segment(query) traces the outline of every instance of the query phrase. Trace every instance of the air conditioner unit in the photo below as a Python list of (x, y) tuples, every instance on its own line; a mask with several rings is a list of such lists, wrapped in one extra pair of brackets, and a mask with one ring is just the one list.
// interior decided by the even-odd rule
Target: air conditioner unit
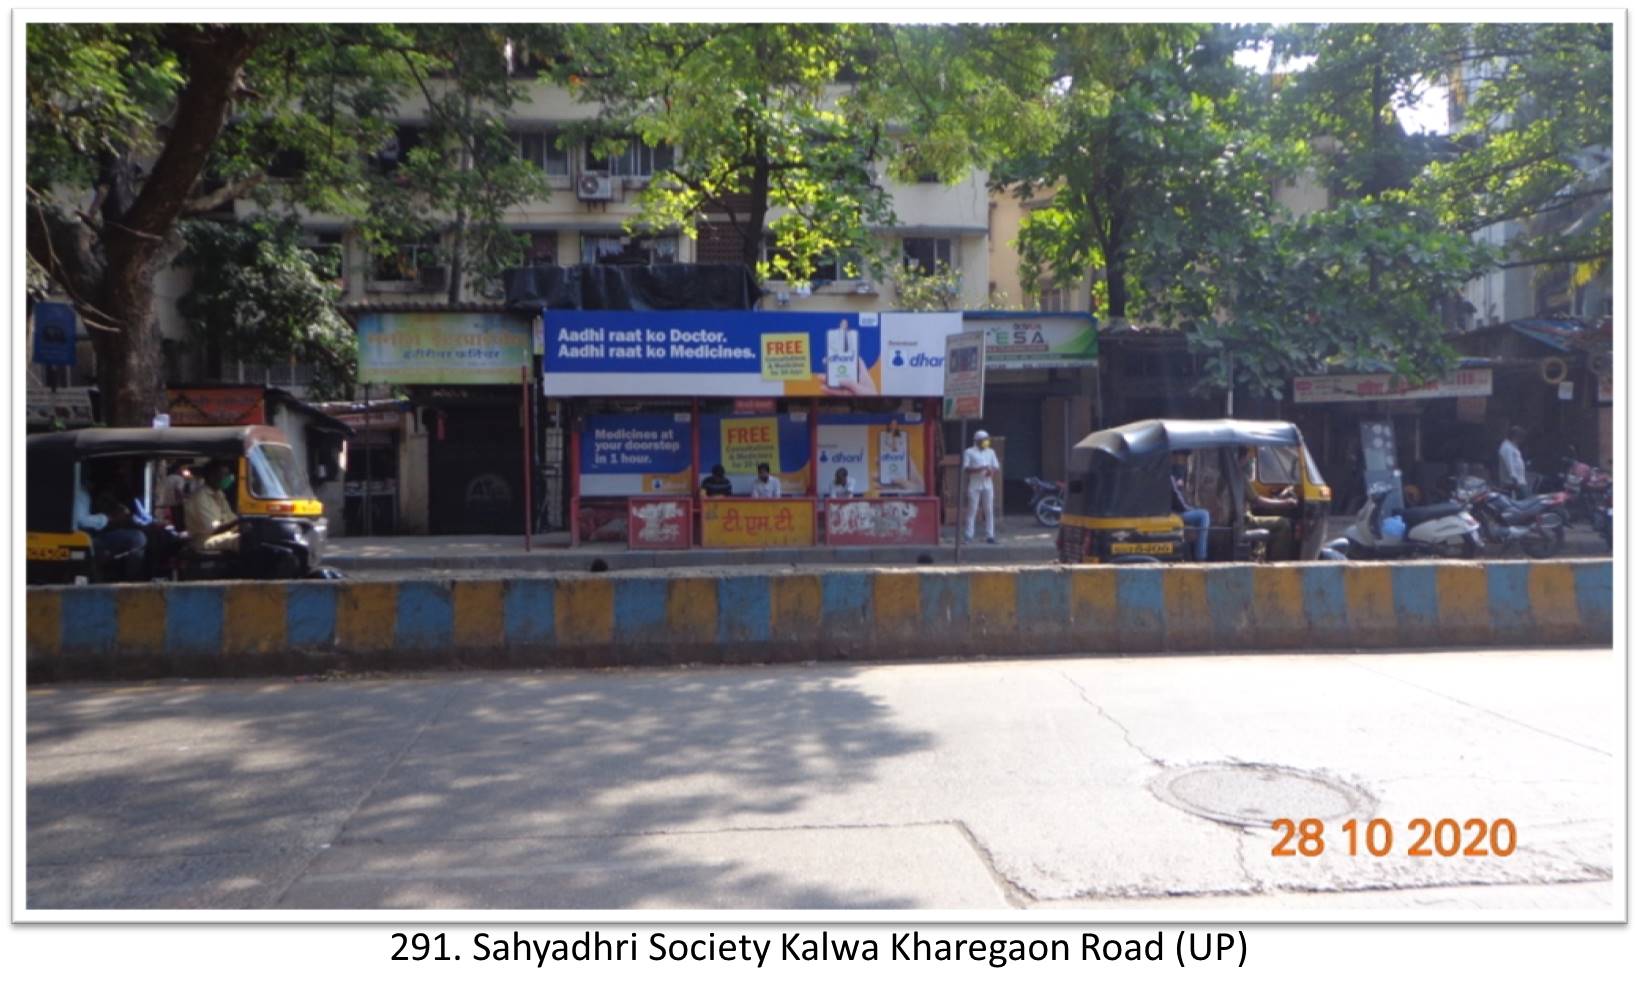
[(853, 288), (850, 293), (861, 295), (870, 295), (876, 293), (875, 289), (869, 281), (861, 281)]
[(441, 291), (447, 289), (448, 277), (448, 267), (441, 266), (424, 266), (419, 269), (419, 288), (424, 291)]
[(583, 174), (579, 179), (577, 186), (577, 193), (580, 200), (587, 201), (605, 201), (612, 200), (614, 196), (614, 184), (611, 176), (595, 174)]

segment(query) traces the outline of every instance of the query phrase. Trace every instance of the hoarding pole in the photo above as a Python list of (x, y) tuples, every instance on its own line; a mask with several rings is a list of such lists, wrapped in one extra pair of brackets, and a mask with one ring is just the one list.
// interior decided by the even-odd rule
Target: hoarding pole
[(532, 471), (531, 448), (532, 443), (531, 420), (532, 408), (528, 372), (528, 365), (523, 365), (520, 369), (522, 396), (521, 412), (523, 420), (523, 476), (524, 512), (524, 547), (526, 552), (531, 552), (532, 536)]
[[(963, 447), (961, 459), (957, 466), (957, 514), (955, 526), (955, 563), (961, 564), (962, 558), (965, 512), (965, 484), (964, 449)], [(963, 417), (960, 421), (960, 443), (966, 442), (968, 431), (968, 420)]]
[[(373, 535), (371, 510), (372, 498), (372, 470), (371, 447), (367, 443), (364, 447), (364, 477), (362, 495), (364, 532), (366, 537)], [(371, 425), (370, 412), (370, 384), (367, 380), (363, 386), (366, 433)]]

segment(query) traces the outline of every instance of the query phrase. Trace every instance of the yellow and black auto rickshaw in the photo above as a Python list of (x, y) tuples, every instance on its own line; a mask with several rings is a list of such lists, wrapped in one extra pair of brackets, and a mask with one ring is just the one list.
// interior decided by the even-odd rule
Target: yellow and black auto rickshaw
[[(77, 576), (92, 581), (179, 577), (300, 578), (318, 573), (327, 532), (322, 503), (315, 497), (306, 473), (283, 434), (274, 427), (256, 425), (200, 428), (128, 429), (90, 429), (33, 435), (27, 438), (26, 579), (29, 584), (74, 583)], [(239, 545), (235, 553), (201, 553), (191, 550), (181, 520), (167, 526), (162, 515), (152, 514), (158, 484), (176, 463), (200, 467), (217, 460), (233, 467), (235, 482), (227, 498), (238, 518)], [(90, 515), (94, 490), (115, 479), (121, 483), (122, 500), (143, 510), (141, 528), (148, 538), (138, 561), (111, 565), (113, 556), (101, 552), (84, 517)]]
[(1320, 558), (1331, 496), (1297, 428), (1288, 422), (1221, 420), (1148, 420), (1089, 433), (1071, 451), (1069, 488), (1058, 536), (1059, 560), (1070, 563), (1195, 561), (1197, 548), (1193, 528), (1186, 533), (1177, 498), (1180, 493), (1185, 506), (1208, 512), (1207, 561)]

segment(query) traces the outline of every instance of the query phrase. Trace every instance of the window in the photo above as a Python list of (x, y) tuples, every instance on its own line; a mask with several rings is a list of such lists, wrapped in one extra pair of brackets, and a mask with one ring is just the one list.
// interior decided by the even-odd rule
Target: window
[(310, 497), (312, 493), (304, 469), (297, 463), (291, 446), (271, 443), (261, 443), (251, 448), (246, 456), (250, 471), (249, 487), (252, 496), (263, 499), (290, 499)]
[(1039, 309), (1045, 311), (1063, 311), (1068, 310), (1068, 293), (1065, 289), (1048, 284), (1042, 284), (1039, 295)]
[(674, 163), (674, 150), (670, 145), (650, 146), (632, 136), (624, 136), (625, 146), (623, 150), (605, 157), (597, 157), (594, 151), (595, 141), (588, 140), (585, 147), (585, 159), (588, 171), (606, 173), (613, 177), (646, 178), (670, 168)]
[(435, 238), (429, 237), (424, 239), (392, 246), (382, 252), (372, 254), (370, 280), (377, 282), (414, 282), (420, 280), (422, 268), (440, 265), (439, 247)]
[(954, 240), (947, 238), (907, 237), (902, 240), (903, 260), (905, 266), (930, 275), (936, 272), (941, 264), (950, 269), (954, 269), (956, 265), (954, 257)]
[(548, 266), (555, 265), (557, 261), (557, 233), (553, 231), (543, 231), (526, 230), (518, 232), (526, 241), (520, 251), (521, 258), (518, 265), (527, 266)]
[(568, 151), (559, 145), (561, 134), (554, 130), (520, 132), (514, 135), (521, 158), (537, 166), (549, 177), (568, 177), (570, 173)]
[(316, 256), (315, 272), (323, 279), (340, 284), (344, 280), (345, 270), (345, 237), (343, 232), (338, 230), (307, 230), (302, 234), (301, 245), (312, 252)]
[(677, 262), (677, 236), (631, 237), (618, 234), (588, 234), (581, 236), (581, 258), (584, 263), (607, 265), (651, 265)]
[[(858, 252), (851, 251), (838, 254), (826, 254), (813, 261), (813, 267), (804, 279), (815, 284), (831, 283), (847, 279), (858, 280), (862, 274), (862, 258)], [(763, 258), (770, 261), (783, 258), (784, 254), (775, 247), (774, 237), (769, 233), (764, 239)]]
[(412, 150), (422, 143), (425, 129), (414, 125), (398, 125), (393, 135), (373, 158), (376, 167), (381, 173), (392, 173), (405, 161)]

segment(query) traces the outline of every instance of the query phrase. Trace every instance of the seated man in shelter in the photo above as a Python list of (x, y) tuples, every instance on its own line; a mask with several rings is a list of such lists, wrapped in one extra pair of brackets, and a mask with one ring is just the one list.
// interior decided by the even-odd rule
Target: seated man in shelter
[(758, 463), (757, 468), (757, 476), (752, 485), (751, 492), (751, 497), (765, 497), (778, 498), (782, 496), (782, 491), (780, 479), (771, 475), (769, 463)]
[(839, 466), (835, 473), (829, 494), (829, 498), (849, 498), (853, 496), (847, 468)]
[(704, 479), (701, 484), (701, 491), (705, 497), (718, 497), (731, 496), (733, 492), (733, 486), (726, 474), (724, 466), (716, 463), (711, 469), (711, 474)]
[(235, 480), (232, 464), (217, 459), (206, 466), (200, 485), (185, 503), (185, 519), (190, 547), (198, 553), (238, 553), (240, 536), (236, 517), (225, 495)]

